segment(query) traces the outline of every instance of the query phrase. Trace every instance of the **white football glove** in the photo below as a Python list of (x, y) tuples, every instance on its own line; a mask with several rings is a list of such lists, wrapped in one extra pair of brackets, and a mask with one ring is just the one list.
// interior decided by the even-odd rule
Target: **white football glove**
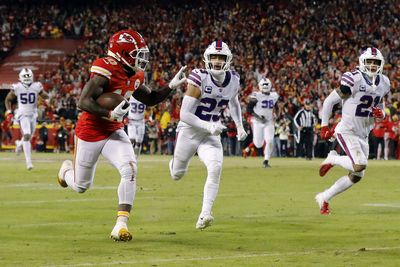
[(218, 122), (214, 123), (209, 123), (207, 126), (207, 130), (211, 135), (215, 135), (216, 136), (221, 134), (226, 127), (225, 126), (220, 123), (222, 122)]
[(243, 126), (241, 125), (240, 124), (237, 128), (237, 137), (238, 141), (242, 141), (245, 140), (248, 135)]
[[(109, 115), (109, 119), (113, 121), (123, 122), (122, 121), (123, 119), (125, 114), (129, 111), (130, 107), (130, 106), (126, 100), (123, 100), (121, 103), (112, 110), (110, 111)], [(126, 104), (127, 104), (127, 107), (125, 108), (122, 107)]]
[(187, 67), (188, 66), (183, 66), (177, 73), (174, 77), (169, 83), (169, 88), (174, 89), (176, 89), (182, 85), (182, 84), (186, 82), (186, 73), (185, 75), (184, 71)]

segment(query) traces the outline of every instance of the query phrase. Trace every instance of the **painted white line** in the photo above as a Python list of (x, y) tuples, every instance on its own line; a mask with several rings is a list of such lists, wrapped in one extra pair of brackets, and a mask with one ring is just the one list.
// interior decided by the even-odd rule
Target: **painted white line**
[(47, 223), (29, 224), (20, 224), (7, 226), (8, 229), (8, 227), (13, 228), (21, 228), (38, 227), (45, 227), (54, 226), (71, 225), (84, 225), (88, 223), (86, 222), (56, 222), (52, 223)]
[(365, 203), (367, 204), (363, 204), (363, 206), (378, 207), (385, 207), (396, 208), (400, 208), (400, 203)]
[[(89, 198), (89, 199), (85, 198), (79, 199), (81, 198), (73, 199), (67, 199), (47, 200), (26, 200), (6, 201), (0, 201), (0, 205), (15, 204), (21, 204), (25, 205), (34, 204), (57, 203), (79, 202), (92, 202), (107, 201), (107, 202), (116, 200), (112, 197), (110, 198), (92, 198), (94, 199)], [(148, 196), (136, 196), (135, 199), (149, 199), (153, 200), (158, 199), (168, 199), (169, 197)]]
[(8, 201), (1, 201), (0, 203), (1, 205), (8, 204), (36, 204), (53, 203), (57, 203), (76, 202), (89, 202), (106, 201), (110, 201), (110, 199), (85, 199), (81, 198), (83, 199), (67, 199), (47, 200), (28, 200)]
[[(222, 256), (208, 257), (184, 258), (170, 258), (146, 260), (124, 261), (98, 262), (92, 263), (90, 262), (77, 264), (65, 265), (50, 265), (45, 267), (69, 267), (92, 266), (100, 266), (123, 265), (145, 264), (166, 263), (172, 263), (196, 261), (208, 261), (221, 260), (255, 258), (265, 257), (288, 256), (299, 256), (304, 255), (326, 253), (330, 253), (329, 251), (323, 250), (308, 250), (310, 251), (298, 252), (282, 252), (254, 254), (247, 254)], [(380, 247), (378, 248), (361, 248), (357, 250), (352, 249), (342, 250), (337, 251), (343, 253), (349, 252), (347, 253), (370, 251), (398, 250), (400, 247)]]

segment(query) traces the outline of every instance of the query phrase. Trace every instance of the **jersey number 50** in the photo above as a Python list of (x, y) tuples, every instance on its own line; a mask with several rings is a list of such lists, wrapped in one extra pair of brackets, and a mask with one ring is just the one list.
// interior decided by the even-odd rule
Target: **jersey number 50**
[(20, 103), (23, 104), (32, 104), (36, 102), (36, 97), (35, 93), (21, 93), (20, 96)]

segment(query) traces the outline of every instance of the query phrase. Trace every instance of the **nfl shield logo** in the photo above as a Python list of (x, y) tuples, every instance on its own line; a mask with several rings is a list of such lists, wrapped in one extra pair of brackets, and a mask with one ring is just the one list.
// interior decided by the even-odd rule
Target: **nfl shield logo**
[(366, 86), (364, 85), (360, 85), (359, 88), (360, 93), (361, 92), (365, 92), (366, 90)]
[(140, 81), (138, 78), (135, 82), (134, 86), (135, 90), (140, 86)]

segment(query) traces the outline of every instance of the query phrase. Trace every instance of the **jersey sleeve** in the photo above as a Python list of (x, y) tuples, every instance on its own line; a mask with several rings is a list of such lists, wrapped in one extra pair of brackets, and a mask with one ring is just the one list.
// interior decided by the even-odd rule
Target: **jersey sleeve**
[(272, 92), (272, 94), (274, 101), (274, 106), (276, 104), (279, 98), (279, 96), (277, 92)]
[(346, 72), (342, 75), (340, 83), (341, 85), (348, 86), (351, 90), (352, 93), (356, 92), (355, 91), (355, 86), (354, 88), (355, 83), (355, 79), (354, 75), (350, 72)]
[(10, 90), (14, 91), (14, 93), (16, 93), (18, 88), (17, 89), (18, 85), (19, 84), (15, 84), (15, 83), (11, 85)]
[(240, 76), (236, 71), (232, 70), (231, 70), (231, 74), (233, 79), (236, 79), (237, 87), (237, 93), (239, 93), (241, 88), (240, 83)]
[(204, 74), (198, 69), (193, 69), (189, 75), (189, 76), (187, 80), (188, 83), (193, 85), (197, 87), (201, 87), (202, 83), (203, 77)]
[(35, 89), (39, 95), (43, 90), (43, 86), (41, 82), (35, 82)]
[[(140, 71), (138, 72), (133, 76), (133, 80), (137, 81), (138, 79), (140, 83), (139, 85), (141, 85), (145, 83), (145, 73), (144, 71)], [(136, 86), (135, 87), (136, 89)]]
[(391, 84), (390, 80), (386, 75), (382, 75), (382, 79), (385, 87), (385, 95), (389, 93), (390, 92)]
[(104, 77), (110, 80), (112, 75), (112, 63), (111, 63), (106, 59), (108, 58), (99, 58), (94, 61), (90, 70), (91, 74), (91, 78), (93, 74), (96, 74)]

